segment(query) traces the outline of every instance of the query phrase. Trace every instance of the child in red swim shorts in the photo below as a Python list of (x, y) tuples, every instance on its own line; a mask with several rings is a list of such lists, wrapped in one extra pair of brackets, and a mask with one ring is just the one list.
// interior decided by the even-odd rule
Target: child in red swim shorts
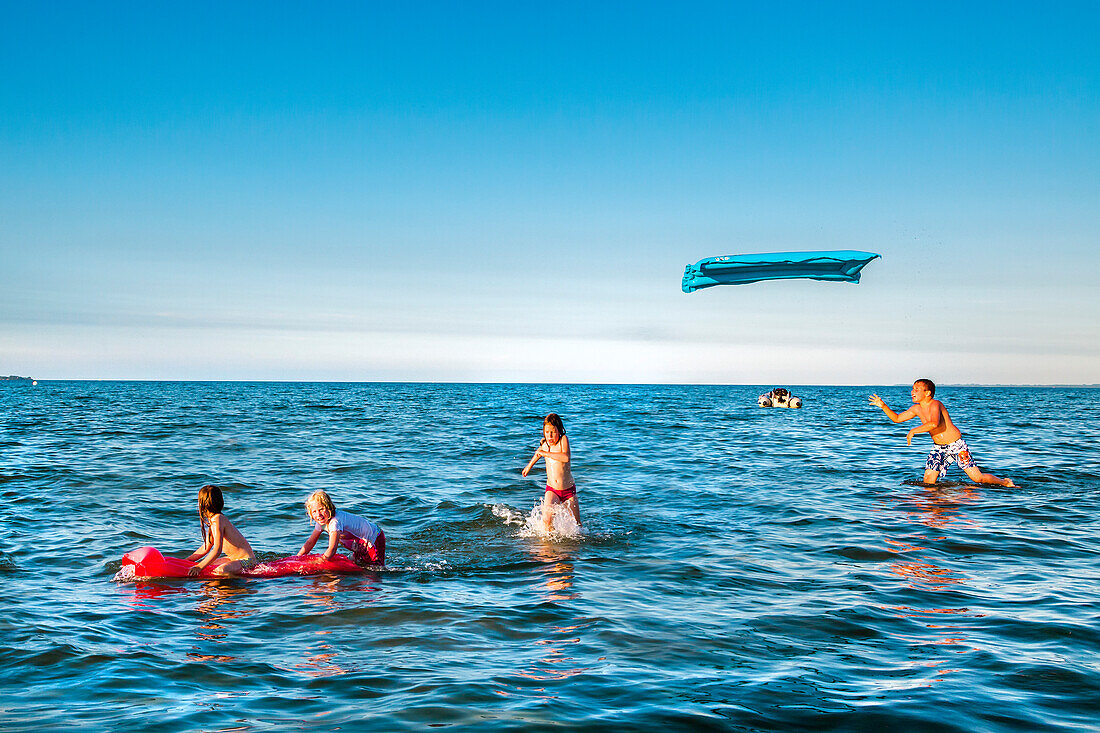
[(327, 530), (329, 534), (328, 546), (322, 556), (326, 560), (330, 560), (335, 553), (338, 544), (352, 551), (352, 560), (360, 566), (375, 565), (384, 565), (385, 561), (386, 539), (383, 531), (375, 522), (343, 510), (337, 510), (326, 492), (318, 490), (307, 499), (305, 506), (310, 519), (314, 522), (314, 528), (310, 536), (297, 554), (304, 555), (311, 551), (322, 533)]
[(570, 469), (570, 446), (561, 417), (554, 412), (545, 417), (543, 424), (543, 438), (533, 457), (520, 473), (526, 477), (537, 461), (541, 458), (545, 459), (547, 483), (542, 502), (542, 515), (546, 531), (550, 530), (555, 505), (565, 504), (570, 510), (579, 527), (581, 523), (575, 482)]

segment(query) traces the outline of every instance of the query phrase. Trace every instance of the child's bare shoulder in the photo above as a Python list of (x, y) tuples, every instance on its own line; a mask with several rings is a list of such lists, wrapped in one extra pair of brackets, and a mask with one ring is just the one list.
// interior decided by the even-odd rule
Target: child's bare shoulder
[(219, 513), (210, 518), (211, 525), (215, 524), (224, 529), (228, 527), (235, 527), (225, 514)]
[(915, 414), (923, 420), (927, 420), (929, 416), (933, 413), (934, 405), (934, 401), (928, 401), (930, 402), (917, 403), (912, 406), (912, 409)]

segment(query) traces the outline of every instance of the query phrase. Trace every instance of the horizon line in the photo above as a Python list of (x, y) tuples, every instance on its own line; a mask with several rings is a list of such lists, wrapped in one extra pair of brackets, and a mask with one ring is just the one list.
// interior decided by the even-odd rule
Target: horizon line
[[(6, 382), (21, 383), (31, 381), (41, 384), (45, 382), (107, 382), (132, 383), (219, 384), (387, 384), (432, 385), (450, 384), (459, 385), (542, 385), (575, 386), (748, 386), (756, 387), (767, 386), (774, 383), (754, 382), (573, 382), (527, 381), (408, 380), (328, 380), (306, 379), (298, 380), (276, 379), (155, 379), (133, 378), (60, 378), (40, 379), (29, 377), (18, 377), (14, 379), (0, 379), (0, 385)], [(1024, 387), (1047, 388), (1100, 388), (1100, 383), (1013, 383), (937, 382), (937, 387)], [(910, 386), (912, 382), (905, 382), (874, 384), (866, 383), (842, 383), (792, 382), (784, 384), (800, 387), (881, 387)]]

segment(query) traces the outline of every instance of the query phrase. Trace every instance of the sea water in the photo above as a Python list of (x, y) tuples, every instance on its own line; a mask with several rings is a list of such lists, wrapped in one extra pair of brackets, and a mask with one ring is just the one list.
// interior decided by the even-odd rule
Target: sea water
[[(760, 409), (755, 400), (766, 386), (672, 386), (43, 382), (0, 387), (0, 730), (421, 730), (430, 726), (495, 730), (587, 729), (642, 730), (1095, 731), (1100, 723), (1100, 430), (1100, 391), (1087, 389), (942, 387), (940, 393), (983, 470), (1015, 479), (1019, 488), (975, 486), (953, 467), (938, 487), (920, 485), (928, 437), (906, 447), (905, 430), (866, 402), (873, 390), (898, 410), (908, 405), (908, 387), (791, 387), (806, 405), (800, 410)], [(325, 488), (338, 506), (378, 521), (388, 536), (386, 567), (360, 576), (114, 583), (122, 554), (143, 545), (184, 556), (200, 545), (196, 492), (207, 482), (224, 486), (226, 512), (265, 560), (295, 552), (311, 532), (302, 500)], [(519, 473), (538, 445), (543, 414), (561, 413), (570, 439), (583, 528), (561, 525), (547, 537), (533, 512), (543, 493), (541, 464), (525, 480)]]

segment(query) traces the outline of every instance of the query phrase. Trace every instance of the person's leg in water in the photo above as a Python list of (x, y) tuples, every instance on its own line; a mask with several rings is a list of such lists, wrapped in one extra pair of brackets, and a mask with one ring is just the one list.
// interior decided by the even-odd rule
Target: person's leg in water
[(581, 525), (581, 520), (579, 510), (579, 503), (576, 496), (574, 495), (565, 502), (572, 513), (575, 520), (579, 528)]
[(949, 457), (948, 446), (934, 445), (927, 457), (923, 480), (925, 484), (935, 484), (940, 473), (945, 471), (953, 459)]
[(380, 531), (373, 544), (369, 544), (366, 540), (357, 537), (341, 544), (346, 548), (352, 550), (352, 561), (361, 566), (384, 565), (385, 561), (386, 541), (384, 533)]
[(974, 461), (968, 447), (964, 442), (960, 442), (961, 449), (954, 457), (957, 464), (974, 482), (981, 484), (990, 484), (1008, 487), (1015, 487), (1015, 484), (1009, 479), (1002, 479), (994, 475), (982, 472), (977, 466)]
[(963, 469), (970, 478), (977, 483), (982, 484), (990, 484), (1008, 487), (1016, 487), (1011, 479), (1002, 479), (992, 474), (984, 473), (976, 466), (972, 466)]
[(252, 563), (248, 561), (223, 559), (225, 560), (215, 561), (217, 564), (212, 573), (217, 576), (228, 577), (235, 577), (240, 576), (247, 566), (251, 566)]
[(556, 493), (548, 489), (544, 493), (541, 511), (545, 531), (550, 532), (552, 526), (554, 507), (562, 502)]

